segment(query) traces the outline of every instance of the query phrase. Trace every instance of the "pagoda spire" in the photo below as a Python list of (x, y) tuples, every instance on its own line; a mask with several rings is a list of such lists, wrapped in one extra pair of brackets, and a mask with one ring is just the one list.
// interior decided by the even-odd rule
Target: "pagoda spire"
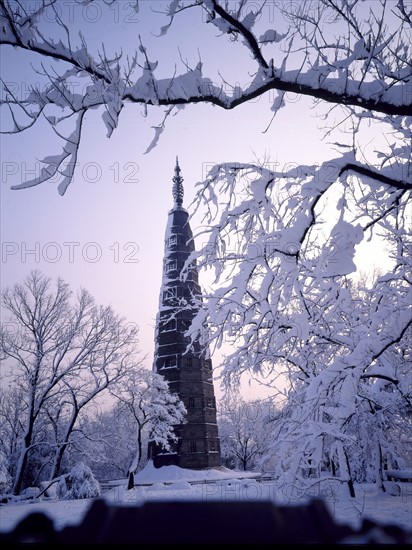
[(178, 157), (176, 156), (175, 174), (173, 178), (173, 187), (172, 192), (174, 200), (174, 207), (180, 208), (183, 204), (184, 189), (183, 186), (183, 178), (180, 174), (181, 171), (178, 160)]

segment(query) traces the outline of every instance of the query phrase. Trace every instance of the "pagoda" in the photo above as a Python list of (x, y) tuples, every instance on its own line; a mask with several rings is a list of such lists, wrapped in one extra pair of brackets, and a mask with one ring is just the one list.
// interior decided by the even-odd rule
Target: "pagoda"
[(193, 319), (201, 306), (201, 291), (195, 259), (183, 272), (186, 262), (195, 249), (192, 231), (189, 222), (189, 213), (183, 206), (184, 188), (178, 159), (176, 159), (172, 192), (174, 203), (168, 214), (165, 238), (162, 282), (159, 301), (159, 310), (156, 321), (155, 342), (154, 371), (163, 376), (168, 383), (171, 392), (177, 393), (187, 409), (186, 423), (175, 427), (177, 442), (171, 444), (171, 450), (167, 451), (152, 443), (149, 447), (149, 458), (153, 459), (154, 467), (176, 465), (183, 468), (196, 469), (214, 468), (221, 466), (220, 446), (216, 416), (216, 402), (214, 393), (212, 363), (206, 346), (197, 338), (193, 340), (185, 334), (191, 325)]

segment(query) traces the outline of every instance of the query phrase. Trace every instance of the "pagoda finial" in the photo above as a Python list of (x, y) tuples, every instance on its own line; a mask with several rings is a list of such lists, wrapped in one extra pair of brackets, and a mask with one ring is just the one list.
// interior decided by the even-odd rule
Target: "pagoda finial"
[(175, 174), (173, 178), (173, 183), (174, 181), (172, 192), (174, 200), (175, 207), (181, 207), (183, 203), (184, 190), (183, 185), (183, 178), (180, 174), (181, 170), (178, 161), (178, 157), (176, 156)]

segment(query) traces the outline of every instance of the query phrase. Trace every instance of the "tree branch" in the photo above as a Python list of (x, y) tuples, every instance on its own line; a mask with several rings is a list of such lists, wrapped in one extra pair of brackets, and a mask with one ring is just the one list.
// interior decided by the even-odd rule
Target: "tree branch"
[(394, 385), (398, 385), (400, 381), (389, 376), (377, 373), (372, 373), (370, 374), (365, 374), (361, 375), (360, 379), (377, 378), (385, 380), (386, 380), (394, 384)]
[(362, 165), (359, 163), (349, 163), (340, 168), (339, 173), (339, 177), (346, 172), (351, 171), (361, 175), (369, 177), (375, 180), (386, 184), (396, 188), (397, 189), (412, 190), (412, 182), (407, 183), (390, 177), (369, 167)]

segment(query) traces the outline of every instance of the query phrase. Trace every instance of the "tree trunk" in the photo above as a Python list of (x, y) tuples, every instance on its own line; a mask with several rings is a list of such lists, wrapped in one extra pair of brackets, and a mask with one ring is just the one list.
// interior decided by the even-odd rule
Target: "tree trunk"
[(59, 476), (60, 474), (61, 467), (63, 456), (68, 445), (70, 436), (72, 432), (80, 410), (76, 408), (73, 413), (72, 417), (66, 429), (64, 440), (61, 445), (59, 445), (56, 451), (52, 470), (50, 476), (50, 480), (51, 480)]
[(137, 453), (135, 458), (129, 470), (128, 477), (128, 481), (127, 490), (134, 489), (134, 475), (140, 463), (142, 456), (142, 426), (138, 423), (137, 446)]
[(63, 456), (68, 444), (66, 439), (66, 441), (57, 448), (56, 452), (52, 469), (49, 477), (50, 481), (57, 477), (60, 473)]
[(344, 451), (344, 453), (346, 464), (347, 472), (349, 476), (348, 484), (350, 495), (353, 498), (357, 497), (356, 496), (354, 488), (354, 486), (351, 474), (350, 466), (348, 458), (346, 451)]
[(138, 436), (137, 440), (138, 446), (138, 459), (135, 470), (133, 471), (136, 471), (139, 464), (140, 464), (142, 457), (142, 428), (139, 424), (138, 429)]
[(25, 472), (27, 466), (29, 450), (32, 442), (34, 423), (34, 418), (32, 414), (28, 420), (28, 427), (24, 439), (17, 466), (13, 488), (13, 494), (19, 495), (21, 491)]
[(13, 495), (19, 495), (21, 491), (25, 469), (26, 469), (28, 456), (28, 448), (26, 445), (21, 451), (21, 455), (18, 462), (17, 467), (13, 489)]
[(376, 465), (376, 482), (378, 486), (378, 487), (382, 492), (386, 492), (386, 490), (383, 483), (383, 475), (382, 452), (382, 448), (379, 441), (377, 441), (376, 444), (376, 459), (375, 457)]

